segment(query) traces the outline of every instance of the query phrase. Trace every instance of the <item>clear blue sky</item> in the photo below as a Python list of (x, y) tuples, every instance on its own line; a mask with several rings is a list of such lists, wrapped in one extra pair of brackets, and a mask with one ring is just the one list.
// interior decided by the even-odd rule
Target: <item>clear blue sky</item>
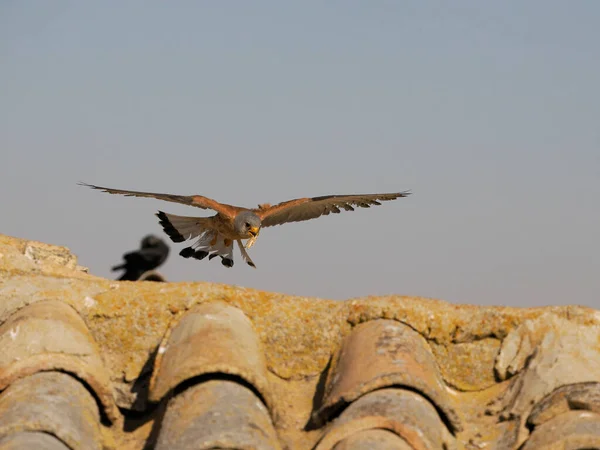
[(171, 244), (172, 254), (162, 271), (171, 280), (207, 280), (287, 293), (338, 299), (394, 293), (442, 298), (453, 302), (531, 306), (574, 303), (600, 306), (600, 2), (518, 1), (225, 2), (165, 1), (13, 1), (0, 2), (0, 171), (1, 233), (68, 246), (93, 273), (111, 277), (110, 268), (147, 233), (162, 233), (154, 214), (157, 209), (178, 214), (205, 215), (206, 211), (153, 200), (110, 196), (75, 185), (78, 180), (112, 187), (184, 194), (200, 194), (243, 206), (325, 194), (383, 192), (411, 189), (414, 195), (379, 207), (264, 230), (250, 253), (259, 269), (248, 268), (236, 252), (234, 268), (226, 269), (217, 260), (197, 262), (178, 257), (182, 244)]

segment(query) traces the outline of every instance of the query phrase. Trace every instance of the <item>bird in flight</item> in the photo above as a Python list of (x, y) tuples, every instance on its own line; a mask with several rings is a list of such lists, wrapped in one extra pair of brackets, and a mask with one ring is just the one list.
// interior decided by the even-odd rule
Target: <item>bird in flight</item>
[[(275, 205), (259, 204), (257, 208), (246, 208), (225, 204), (200, 195), (179, 195), (115, 189), (83, 183), (78, 184), (108, 193), (128, 196), (154, 198), (215, 211), (216, 215), (209, 217), (192, 217), (180, 216), (159, 211), (156, 215), (166, 234), (176, 243), (196, 239), (192, 245), (181, 250), (179, 254), (183, 257), (201, 260), (208, 256), (209, 260), (219, 256), (223, 265), (227, 267), (233, 267), (233, 245), (236, 241), (243, 259), (250, 267), (256, 267), (246, 250), (254, 244), (262, 227), (268, 227), (288, 223), (308, 220), (332, 213), (340, 213), (342, 209), (348, 211), (353, 211), (355, 207), (368, 208), (372, 205), (381, 205), (380, 201), (387, 201), (408, 196), (411, 192), (347, 195), (331, 195), (290, 200)], [(245, 246), (241, 243), (241, 239), (248, 239)]]

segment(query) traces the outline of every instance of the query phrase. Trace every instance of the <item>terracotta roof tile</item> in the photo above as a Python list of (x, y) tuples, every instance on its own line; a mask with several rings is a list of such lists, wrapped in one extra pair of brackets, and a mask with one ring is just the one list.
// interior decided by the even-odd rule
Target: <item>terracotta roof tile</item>
[(42, 372), (21, 378), (9, 386), (0, 397), (0, 436), (6, 436), (14, 433), (29, 432), (44, 432), (55, 436), (73, 450), (91, 450), (102, 449), (103, 445), (99, 413), (97, 403), (88, 390), (79, 382), (71, 376), (63, 373), (53, 372)]
[(0, 450), (17, 450), (32, 449), (55, 450), (70, 450), (68, 446), (54, 436), (45, 432), (16, 432), (0, 437)]
[(574, 449), (596, 449), (600, 448), (600, 415), (584, 411), (570, 411), (554, 418), (534, 429), (522, 448), (522, 450), (551, 450)]
[(189, 387), (172, 398), (168, 403), (160, 428), (156, 450), (182, 450), (194, 448), (200, 450), (220, 448), (227, 448), (243, 450), (277, 450), (281, 448), (267, 408), (251, 389), (233, 381), (223, 380), (210, 380)]
[(368, 392), (390, 386), (403, 386), (419, 391), (433, 402), (443, 413), (454, 430), (462, 429), (459, 416), (453, 404), (454, 400), (449, 389), (444, 383), (435, 360), (425, 339), (418, 333), (408, 326), (393, 320), (375, 320), (357, 325), (344, 340), (340, 350), (336, 356), (329, 372), (326, 395), (321, 408), (317, 413), (321, 422), (337, 410), (352, 402)]
[(541, 401), (535, 405), (527, 420), (528, 426), (535, 427), (560, 415), (573, 410), (584, 410), (600, 414), (600, 382), (587, 382), (581, 383), (567, 384), (556, 389), (549, 394)]
[(363, 298), (342, 302), (284, 295), (210, 283), (117, 282), (88, 275), (68, 249), (0, 235), (0, 450), (20, 448), (134, 450), (200, 448), (319, 450), (404, 449), (547, 449), (600, 447), (600, 311), (574, 306), (523, 309), (450, 304), (439, 300), (396, 296)]
[(0, 391), (4, 389), (20, 378), (40, 372), (55, 370), (70, 373), (89, 385), (101, 403), (104, 413), (110, 420), (115, 421), (120, 415), (114, 402), (112, 390), (110, 386), (110, 378), (100, 354), (100, 350), (91, 336), (83, 320), (72, 307), (57, 300), (49, 300), (35, 303), (22, 308), (8, 318), (0, 327)]
[(392, 389), (388, 388), (375, 391), (362, 396), (353, 402), (333, 421), (315, 450), (329, 450), (356, 433), (377, 429), (392, 431), (409, 444), (409, 448), (438, 449), (444, 448), (449, 450), (457, 448), (454, 438), (441, 419), (434, 406), (421, 395), (416, 393), (399, 388)]
[(370, 450), (374, 449), (379, 450), (412, 450), (413, 448), (403, 439), (393, 432), (381, 429), (371, 429), (359, 432), (353, 434), (336, 444), (332, 450)]
[[(496, 360), (495, 369), (500, 379), (509, 378), (510, 382), (506, 391), (493, 402), (487, 410), (487, 414), (496, 415), (502, 420), (515, 420), (523, 430), (527, 422), (537, 428), (546, 420), (568, 409), (584, 409), (597, 410), (600, 406), (591, 394), (597, 390), (592, 386), (600, 382), (600, 326), (572, 326), (569, 321), (549, 313), (545, 313), (535, 319), (526, 321), (509, 333), (504, 340)], [(576, 401), (584, 393), (590, 393), (590, 398), (580, 403)], [(566, 395), (567, 404), (561, 406), (559, 399)], [(588, 383), (586, 388), (582, 388), (581, 383)], [(522, 441), (524, 433), (520, 433)], [(572, 402), (567, 401), (572, 396)]]
[(241, 310), (221, 302), (215, 302), (195, 306), (174, 322), (174, 326), (169, 330), (158, 348), (153, 374), (150, 384), (150, 401), (159, 401), (170, 391), (186, 380), (203, 375), (212, 374), (225, 374), (239, 377), (254, 387), (269, 406), (274, 406), (266, 376), (266, 364), (261, 344), (249, 320)]

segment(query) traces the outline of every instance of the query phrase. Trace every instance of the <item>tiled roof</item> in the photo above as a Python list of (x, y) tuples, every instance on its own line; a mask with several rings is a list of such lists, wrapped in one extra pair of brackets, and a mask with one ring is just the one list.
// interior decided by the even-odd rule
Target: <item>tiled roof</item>
[(0, 235), (0, 449), (209, 449), (213, 448), (326, 450), (393, 449), (530, 449), (600, 448), (600, 311), (576, 306), (526, 309), (456, 305), (437, 300), (396, 296), (355, 299), (342, 302), (282, 295), (232, 286), (201, 283), (116, 282), (89, 275), (67, 249)]

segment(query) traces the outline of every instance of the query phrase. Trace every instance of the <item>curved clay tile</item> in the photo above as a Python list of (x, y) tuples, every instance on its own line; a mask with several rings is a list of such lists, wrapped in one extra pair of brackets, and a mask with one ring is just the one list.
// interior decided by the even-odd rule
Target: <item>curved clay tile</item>
[[(100, 426), (100, 417), (97, 402), (86, 388), (80, 382), (70, 375), (57, 372), (41, 372), (20, 379), (11, 384), (0, 396), (0, 437), (13, 444), (0, 444), (0, 449), (4, 450), (15, 444), (15, 440), (21, 441), (27, 437), (17, 436), (23, 432), (42, 432), (54, 436), (73, 450), (99, 450), (103, 448)], [(47, 448), (45, 447), (20, 447), (24, 448)]]
[(311, 450), (320, 445), (339, 450), (430, 448), (492, 449), (551, 450), (598, 448), (600, 397), (600, 311), (573, 305), (539, 308), (482, 307), (400, 296), (359, 298), (344, 302), (291, 296), (211, 283), (141, 283), (117, 282), (85, 274), (67, 249), (0, 236), (0, 450), (29, 448), (55, 450), (93, 449), (99, 443), (106, 449), (138, 450), (156, 448), (208, 448), (212, 447)]
[[(545, 313), (532, 320), (526, 320), (518, 327), (509, 333), (503, 341), (500, 352), (496, 360), (496, 371), (500, 379), (510, 378), (508, 390), (488, 408), (487, 414), (498, 415), (502, 419), (518, 418), (522, 426), (529, 416), (535, 412), (537, 419), (529, 418), (539, 423), (546, 416), (540, 415), (542, 411), (561, 398), (569, 390), (557, 390), (564, 386), (587, 383), (595, 384), (600, 382), (600, 327), (577, 325), (552, 313)], [(559, 395), (555, 398), (547, 397), (555, 391)], [(546, 412), (551, 415), (551, 409)]]
[(455, 441), (433, 405), (417, 393), (400, 389), (382, 389), (364, 395), (347, 407), (339, 417), (335, 419), (315, 450), (324, 450), (337, 449), (338, 444), (346, 440), (357, 433), (378, 429), (391, 431), (402, 440), (409, 444), (408, 448), (419, 449), (456, 449)]
[(161, 273), (155, 270), (151, 270), (143, 273), (137, 281), (150, 281), (161, 282), (165, 282), (167, 281)]
[(355, 433), (336, 444), (332, 450), (414, 450), (409, 444), (397, 435), (389, 431), (381, 429), (373, 429)]
[(521, 448), (523, 450), (561, 450), (594, 449), (600, 448), (600, 415), (593, 413), (582, 411), (571, 411), (557, 416), (538, 427), (534, 430), (529, 438)]
[(64, 443), (55, 437), (44, 432), (18, 432), (4, 437), (0, 437), (0, 450), (15, 450), (32, 449), (55, 450), (71, 450)]
[(169, 392), (185, 381), (202, 375), (215, 374), (224, 374), (238, 377), (254, 387), (273, 413), (273, 404), (266, 376), (266, 364), (259, 340), (250, 321), (241, 310), (221, 302), (196, 305), (178, 320), (167, 333), (159, 347), (152, 377), (150, 383), (150, 400), (158, 402)]
[(21, 309), (9, 317), (0, 328), (0, 392), (19, 379), (43, 371), (64, 371), (72, 374), (87, 384), (99, 400), (103, 408), (103, 412), (111, 421), (115, 421), (120, 414), (113, 400), (109, 375), (105, 368), (98, 348), (82, 319), (72, 307), (59, 301), (49, 300), (36, 302)]
[(600, 414), (600, 383), (592, 382), (580, 383), (563, 386), (555, 390), (534, 406), (533, 410), (527, 420), (528, 426), (533, 427), (539, 426), (545, 422), (550, 420), (559, 415), (574, 410), (583, 410)]
[(164, 418), (161, 422), (156, 450), (183, 450), (193, 448), (199, 450), (222, 448), (244, 450), (279, 450), (280, 446), (267, 409), (264, 405), (250, 389), (233, 381), (211, 380), (190, 387), (179, 393), (169, 401)]
[(460, 420), (453, 403), (449, 388), (444, 384), (435, 360), (425, 339), (418, 333), (408, 326), (396, 321), (380, 319), (357, 325), (346, 338), (329, 373), (325, 398), (316, 416), (316, 423), (328, 419), (338, 411), (364, 394), (374, 390), (392, 386), (404, 386), (416, 390), (431, 400), (442, 413), (455, 431), (461, 430)]

